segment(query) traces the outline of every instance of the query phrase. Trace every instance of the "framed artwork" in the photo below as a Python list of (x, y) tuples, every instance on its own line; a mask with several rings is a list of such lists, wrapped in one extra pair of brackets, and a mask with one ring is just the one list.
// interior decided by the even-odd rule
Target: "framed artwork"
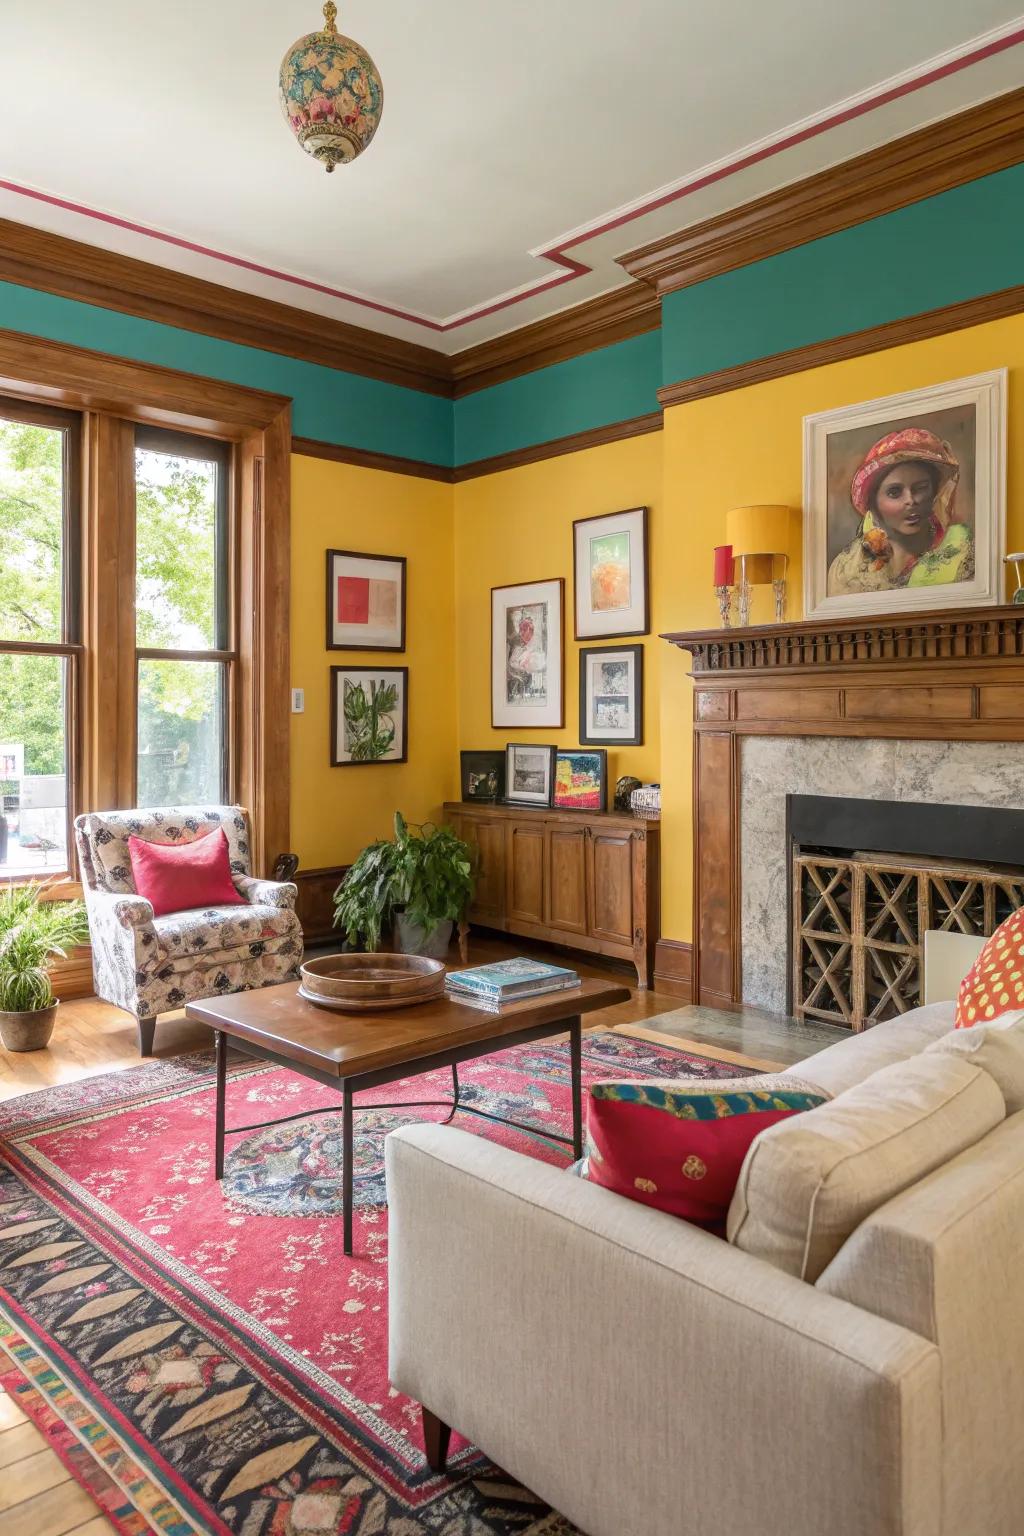
[(463, 801), (479, 800), (484, 801), (496, 801), (504, 798), (506, 755), (503, 750), (484, 750), (480, 751), (464, 751), (460, 752), (461, 776), (461, 797)]
[(331, 766), (350, 766), (380, 763), (402, 763), (407, 761), (408, 725), (408, 668), (361, 668), (331, 666)]
[(643, 741), (643, 646), (638, 644), (624, 647), (581, 648), (579, 655), (580, 670), (579, 681), (579, 740), (583, 745), (602, 744), (640, 745)]
[(385, 650), (404, 651), (406, 640), (406, 558), (330, 549), (326, 553), (327, 600), (326, 607), (326, 645), (329, 650)]
[(557, 579), (492, 588), (491, 643), (492, 695), (492, 726), (517, 728), (560, 727), (564, 724), (563, 680), (564, 675), (563, 622), (564, 580)]
[(604, 811), (606, 807), (607, 751), (600, 749), (579, 750), (558, 749), (556, 753), (553, 799), (551, 804), (561, 809)]
[(531, 744), (509, 743), (506, 748), (506, 802), (545, 806), (551, 805), (555, 750), (554, 746), (540, 746)]
[(1002, 588), (1001, 565), (1005, 532), (1006, 425), (1006, 370), (995, 371), (804, 418), (804, 592), (806, 615), (856, 616), (999, 602)]
[(641, 507), (574, 521), (575, 639), (608, 638), (648, 634), (648, 593), (647, 507)]

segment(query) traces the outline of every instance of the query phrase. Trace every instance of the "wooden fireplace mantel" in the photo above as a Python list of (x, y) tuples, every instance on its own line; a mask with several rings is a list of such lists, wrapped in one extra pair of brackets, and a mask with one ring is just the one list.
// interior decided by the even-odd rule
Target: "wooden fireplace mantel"
[(1024, 742), (1024, 606), (1003, 605), (867, 619), (811, 620), (746, 628), (665, 634), (662, 638), (691, 654), (694, 685), (694, 915), (693, 1000), (714, 1006), (735, 1007), (741, 1000), (741, 913), (739, 742), (743, 735), (819, 736)]

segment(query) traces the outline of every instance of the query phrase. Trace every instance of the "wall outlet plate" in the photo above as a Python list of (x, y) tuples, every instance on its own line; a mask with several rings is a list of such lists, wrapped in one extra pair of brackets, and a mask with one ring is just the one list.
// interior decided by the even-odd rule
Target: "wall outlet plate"
[(304, 712), (304, 689), (300, 688), (291, 688), (291, 709), (293, 713), (299, 713)]

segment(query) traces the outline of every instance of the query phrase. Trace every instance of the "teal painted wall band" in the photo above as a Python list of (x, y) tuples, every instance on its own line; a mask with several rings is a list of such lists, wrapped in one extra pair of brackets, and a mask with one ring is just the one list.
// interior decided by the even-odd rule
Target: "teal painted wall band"
[(451, 467), (453, 439), (452, 401), (391, 383), (371, 379), (56, 296), (9, 283), (0, 283), (0, 327), (291, 397), (293, 401), (292, 425), (295, 435)]
[(667, 295), (662, 306), (663, 383), (674, 383), (1024, 283), (1024, 163), (980, 179), (873, 220)]
[(659, 408), (656, 392), (661, 380), (661, 340), (659, 331), (652, 331), (464, 396), (454, 401), (455, 463), (461, 465), (644, 415)]

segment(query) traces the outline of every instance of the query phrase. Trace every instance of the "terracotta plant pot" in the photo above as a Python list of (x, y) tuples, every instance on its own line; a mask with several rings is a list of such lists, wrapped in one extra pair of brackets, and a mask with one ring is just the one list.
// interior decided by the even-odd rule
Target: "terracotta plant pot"
[(45, 1048), (52, 1036), (58, 1004), (56, 1001), (48, 1007), (40, 1010), (21, 1012), (0, 1011), (0, 1038), (5, 1049), (14, 1052), (24, 1052)]

